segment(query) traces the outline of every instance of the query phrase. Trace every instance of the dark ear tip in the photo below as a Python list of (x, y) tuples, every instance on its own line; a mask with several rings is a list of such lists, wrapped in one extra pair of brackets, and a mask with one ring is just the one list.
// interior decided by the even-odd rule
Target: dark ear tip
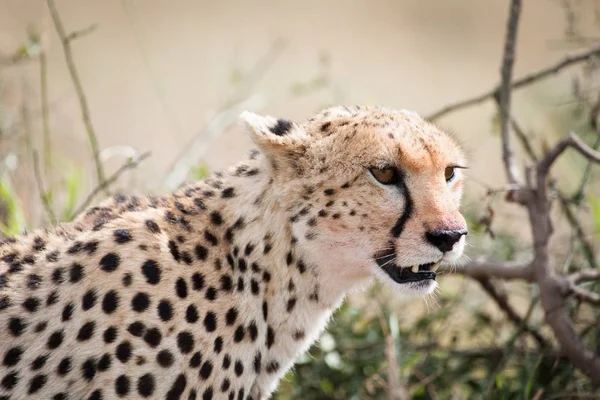
[(278, 119), (276, 124), (268, 129), (274, 134), (278, 136), (283, 136), (287, 134), (292, 128), (294, 124), (290, 121), (285, 119)]

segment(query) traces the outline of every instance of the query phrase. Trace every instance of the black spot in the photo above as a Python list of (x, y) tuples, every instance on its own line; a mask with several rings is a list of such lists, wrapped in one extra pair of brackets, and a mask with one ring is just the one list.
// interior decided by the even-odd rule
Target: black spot
[(0, 311), (7, 309), (11, 304), (9, 297), (6, 295), (0, 297)]
[(238, 399), (236, 400), (247, 400), (245, 396), (245, 391), (243, 387), (238, 391)]
[(97, 297), (96, 290), (94, 289), (89, 289), (84, 295), (82, 299), (82, 308), (85, 312), (86, 311), (92, 308), (96, 303)]
[(297, 264), (297, 267), (300, 273), (303, 274), (306, 270), (306, 266), (302, 260), (299, 260)]
[(292, 336), (293, 336), (294, 340), (300, 340), (304, 339), (305, 335), (305, 333), (306, 332), (297, 330), (297, 331), (294, 332)]
[(266, 343), (267, 348), (270, 349), (274, 343), (275, 339), (275, 333), (271, 326), (268, 326), (267, 332)]
[(207, 332), (212, 332), (216, 330), (217, 326), (217, 318), (214, 312), (208, 311), (210, 312), (207, 312), (205, 317), (204, 320), (204, 325)]
[(113, 253), (109, 253), (103, 257), (100, 261), (100, 267), (103, 271), (108, 272), (112, 272), (116, 270), (119, 266), (120, 262), (120, 258), (117, 254)]
[(339, 213), (335, 213), (332, 215), (332, 219), (339, 219), (341, 216), (341, 214)]
[(184, 392), (187, 383), (185, 374), (179, 374), (169, 390), (166, 395), (166, 400), (176, 400), (180, 398)]
[(28, 297), (22, 304), (23, 308), (30, 312), (36, 312), (40, 304), (40, 300), (38, 298), (34, 297)]
[(194, 353), (190, 359), (189, 366), (192, 368), (196, 368), (200, 366), (202, 359), (201, 353), (198, 351)]
[(188, 251), (183, 251), (181, 254), (182, 259), (187, 265), (191, 265), (193, 263), (193, 259), (191, 255)]
[(278, 119), (276, 124), (268, 129), (273, 133), (278, 136), (282, 136), (287, 134), (292, 127), (293, 125), (291, 121), (283, 119)]
[(225, 391), (229, 390), (231, 384), (229, 379), (227, 378), (225, 378), (222, 382), (221, 387), (221, 391), (223, 392), (227, 392)]
[(199, 261), (204, 261), (206, 260), (208, 255), (208, 251), (207, 248), (199, 244), (195, 247), (196, 258), (197, 257)]
[(142, 272), (146, 279), (146, 282), (150, 284), (155, 285), (159, 283), (161, 278), (161, 271), (159, 267), (157, 262), (149, 259), (149, 260), (145, 261), (141, 268)]
[(102, 391), (98, 389), (94, 391), (93, 391), (87, 399), (88, 400), (103, 400)]
[(46, 301), (46, 305), (49, 306), (50, 306), (57, 303), (58, 301), (58, 292), (56, 291), (52, 291), (48, 296)]
[(195, 198), (193, 201), (196, 206), (197, 207), (201, 210), (206, 210), (207, 208), (204, 202), (201, 198)]
[(64, 281), (63, 272), (64, 274), (64, 268), (60, 267), (54, 270), (52, 274), (52, 281), (56, 284), (62, 284)]
[(331, 188), (327, 188), (329, 189), (326, 189), (322, 192), (327, 196), (331, 196), (335, 194), (335, 190)]
[(71, 303), (68, 303), (64, 308), (62, 314), (62, 321), (64, 322), (70, 320), (72, 316), (74, 309), (74, 305), (71, 301)]
[(236, 329), (234, 333), (234, 341), (237, 343), (241, 342), (244, 338), (245, 334), (245, 329), (243, 325), (241, 323)]
[(254, 295), (258, 295), (260, 290), (259, 284), (258, 283), (255, 279), (251, 279), (251, 291)]
[(180, 254), (178, 246), (175, 241), (171, 240), (170, 240), (168, 244), (169, 249), (171, 254), (175, 261), (179, 262), (181, 258), (181, 254)]
[(138, 292), (133, 298), (131, 302), (132, 309), (137, 312), (142, 312), (146, 310), (149, 306), (150, 302), (149, 296), (145, 293), (141, 292)]
[(223, 219), (220, 213), (216, 211), (212, 211), (210, 215), (211, 221), (214, 225), (220, 225), (223, 223)]
[(117, 293), (113, 290), (110, 290), (110, 291), (106, 293), (103, 299), (102, 303), (102, 307), (103, 311), (107, 314), (110, 314), (114, 312), (118, 306), (118, 297)]
[(217, 291), (214, 287), (210, 286), (211, 287), (208, 287), (205, 294), (205, 298), (210, 301), (212, 301), (216, 299), (217, 295)]
[(188, 396), (188, 400), (196, 400), (197, 396), (197, 393), (195, 389), (191, 389), (189, 394)]
[(16, 317), (14, 317), (9, 320), (9, 322), (8, 326), (9, 330), (13, 336), (17, 337), (21, 335), (27, 326), (27, 323), (22, 320), (23, 319)]
[(238, 377), (242, 375), (244, 370), (244, 368), (242, 363), (240, 360), (236, 360), (235, 364), (234, 365), (234, 370), (236, 374)]
[(291, 251), (287, 253), (286, 258), (286, 263), (288, 266), (292, 264), (293, 262), (293, 255)]
[(147, 228), (153, 233), (160, 233), (160, 228), (157, 223), (152, 220), (146, 220), (145, 223)]
[(62, 376), (63, 376), (70, 372), (71, 368), (71, 360), (69, 357), (65, 357), (67, 358), (62, 359), (57, 368), (57, 373)]
[(99, 244), (99, 242), (97, 241), (90, 241), (84, 245), (84, 250), (87, 251), (88, 255), (91, 255), (95, 253)]
[(171, 303), (167, 300), (162, 299), (159, 303), (157, 308), (159, 317), (164, 321), (170, 321), (173, 315), (173, 311)]
[(223, 344), (223, 340), (222, 336), (219, 336), (215, 339), (213, 349), (215, 353), (219, 354), (222, 350)]
[(211, 232), (207, 231), (205, 231), (204, 234), (204, 236), (207, 242), (209, 242), (212, 246), (216, 246), (218, 244), (218, 240), (216, 236), (214, 236)]
[(122, 397), (127, 396), (130, 390), (130, 380), (127, 376), (123, 375), (120, 375), (115, 381), (115, 391), (119, 397)]
[(344, 189), (345, 189), (350, 187), (350, 183), (348, 182), (347, 182), (340, 187)]
[(276, 361), (270, 361), (266, 366), (266, 372), (268, 373), (272, 373), (276, 372), (279, 368), (279, 363)]
[(103, 335), (103, 339), (105, 343), (113, 343), (116, 339), (118, 334), (117, 329), (116, 327), (110, 327), (105, 330), (105, 331)]
[(156, 358), (157, 362), (161, 367), (166, 368), (172, 365), (174, 361), (174, 358), (172, 354), (167, 350), (162, 350), (160, 351), (159, 351)]
[(155, 328), (152, 328), (147, 330), (146, 334), (144, 336), (144, 340), (153, 348), (157, 347), (161, 342), (162, 339), (162, 335), (159, 329)]
[(47, 380), (47, 379), (46, 375), (41, 374), (34, 376), (30, 381), (28, 390), (27, 394), (32, 394), (37, 392), (46, 384)]
[(185, 280), (181, 277), (177, 279), (175, 286), (177, 296), (181, 298), (186, 298), (188, 294), (187, 284)]
[(82, 375), (87, 381), (91, 381), (94, 377), (97, 369), (96, 360), (92, 358), (90, 358), (84, 362), (81, 367)]
[(253, 342), (256, 341), (256, 340), (258, 336), (258, 329), (255, 321), (254, 320), (249, 324), (248, 328), (249, 334), (250, 332), (250, 337)]
[(332, 122), (328, 121), (324, 123), (323, 123), (320, 128), (322, 132), (326, 132), (329, 128), (331, 124), (331, 123)]
[(227, 254), (226, 258), (228, 263), (230, 266), (233, 271), (235, 269), (235, 265), (233, 257), (231, 254)]
[(295, 297), (294, 297), (292, 298), (291, 298), (287, 301), (286, 310), (288, 313), (292, 311), (294, 308), (296, 304), (296, 300), (297, 301)]
[(6, 352), (3, 362), (3, 365), (8, 366), (13, 366), (19, 363), (20, 360), (23, 353), (23, 348), (19, 346), (11, 348)]
[(132, 240), (132, 237), (130, 232), (126, 229), (116, 229), (113, 234), (114, 234), (115, 242), (121, 244), (126, 243)]
[(128, 341), (123, 341), (116, 347), (115, 354), (118, 360), (122, 362), (122, 363), (126, 363), (131, 358), (132, 354), (132, 347), (130, 342)]
[(122, 278), (122, 282), (123, 286), (128, 287), (131, 285), (133, 279), (131, 273), (125, 273)]
[(231, 276), (228, 274), (223, 274), (220, 279), (221, 287), (221, 289), (225, 291), (230, 292), (232, 291), (233, 283)]
[(138, 380), (137, 389), (139, 394), (143, 397), (147, 397), (151, 396), (154, 392), (155, 388), (155, 380), (152, 375), (147, 373), (141, 376)]
[(102, 371), (106, 371), (110, 368), (112, 361), (111, 355), (109, 353), (105, 353), (100, 359), (97, 366), (98, 370), (102, 372)]
[(212, 387), (209, 386), (208, 388), (204, 390), (202, 397), (202, 400), (212, 400), (213, 396), (213, 391)]
[(212, 372), (213, 367), (212, 363), (208, 360), (206, 360), (202, 365), (199, 372), (199, 376), (204, 380), (207, 380), (210, 376)]
[(204, 287), (204, 276), (200, 273), (196, 273), (192, 275), (192, 286), (194, 290), (199, 291), (203, 289)]
[(190, 323), (194, 323), (198, 321), (199, 317), (199, 315), (196, 307), (192, 304), (191, 303), (186, 310), (186, 321)]
[(230, 198), (235, 196), (235, 189), (232, 187), (228, 187), (222, 191), (222, 197), (225, 198)]
[(2, 380), (0, 384), (6, 389), (9, 390), (13, 389), (18, 383), (19, 381), (19, 377), (18, 372), (13, 370), (5, 376)]
[(37, 289), (40, 285), (42, 281), (42, 277), (36, 274), (29, 274), (28, 276), (27, 283), (27, 287), (32, 290)]
[(267, 321), (268, 313), (268, 305), (266, 301), (264, 301), (262, 305), (262, 311), (264, 320)]
[(178, 334), (177, 339), (177, 343), (180, 350), (183, 354), (186, 354), (192, 351), (194, 346), (194, 339), (191, 333), (187, 332), (188, 331), (183, 331)]
[(80, 329), (77, 336), (77, 340), (80, 341), (86, 341), (90, 339), (93, 335), (95, 330), (95, 323), (94, 321), (90, 321), (86, 323), (80, 328)]
[(230, 354), (226, 354), (223, 359), (223, 363), (222, 365), (223, 369), (227, 370), (229, 367), (231, 363), (231, 357), (228, 355)]
[(268, 282), (271, 280), (271, 275), (268, 271), (264, 271), (262, 277), (263, 281)]
[(335, 202), (334, 200), (331, 200), (327, 202), (325, 206), (327, 207), (331, 207)]
[(145, 329), (145, 325), (142, 322), (138, 321), (132, 323), (128, 326), (127, 331), (132, 335), (137, 337), (141, 337), (144, 333), (146, 328)]
[(46, 255), (46, 260), (51, 263), (53, 262), (57, 262), (59, 258), (59, 252), (57, 251), (52, 251)]
[(37, 370), (43, 368), (46, 363), (48, 359), (48, 356), (46, 355), (42, 355), (44, 356), (38, 356), (31, 364), (31, 369), (33, 370)]

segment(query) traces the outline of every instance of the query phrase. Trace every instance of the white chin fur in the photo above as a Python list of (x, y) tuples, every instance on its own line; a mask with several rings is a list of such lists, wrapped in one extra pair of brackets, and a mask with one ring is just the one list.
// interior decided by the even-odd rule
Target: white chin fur
[(434, 280), (425, 280), (423, 281), (400, 284), (396, 282), (383, 271), (378, 265), (374, 264), (372, 268), (376, 277), (381, 281), (390, 286), (394, 292), (406, 298), (419, 298), (424, 297), (432, 293), (437, 286), (437, 282)]

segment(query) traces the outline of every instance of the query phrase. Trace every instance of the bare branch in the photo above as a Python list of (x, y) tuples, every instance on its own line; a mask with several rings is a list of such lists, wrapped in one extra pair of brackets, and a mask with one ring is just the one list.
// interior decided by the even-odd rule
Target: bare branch
[(75, 65), (71, 49), (71, 45), (69, 37), (66, 33), (58, 12), (56, 8), (54, 0), (47, 0), (47, 4), (55, 27), (62, 44), (66, 62), (73, 82), (78, 99), (84, 124), (86, 128), (88, 138), (93, 154), (98, 184), (103, 187), (103, 192), (107, 188), (101, 184), (106, 180), (100, 158), (100, 152), (97, 137), (91, 119), (87, 99), (85, 95), (77, 69)]
[(600, 270), (592, 269), (585, 269), (587, 270), (582, 270), (574, 273), (568, 276), (568, 281), (572, 284), (576, 285), (584, 282), (591, 281), (600, 280)]
[[(511, 85), (512, 89), (518, 89), (560, 72), (563, 69), (572, 65), (589, 60), (596, 56), (600, 55), (600, 44), (582, 52), (566, 56), (565, 58), (555, 64), (532, 73), (513, 81)], [(430, 114), (426, 119), (431, 120), (436, 120), (452, 112), (456, 111), (476, 105), (493, 98), (497, 95), (499, 88), (495, 88), (486, 92), (468, 99), (446, 106), (441, 109)]]
[(74, 31), (69, 34), (66, 39), (70, 42), (84, 36), (94, 32), (97, 28), (97, 24), (93, 24), (88, 27), (80, 30)]
[(57, 224), (57, 219), (49, 200), (48, 194), (44, 187), (43, 180), (41, 175), (39, 159), (37, 152), (33, 151), (32, 154), (33, 160), (34, 174), (40, 199), (49, 218), (52, 224)]
[(456, 273), (458, 273), (476, 279), (484, 279), (495, 278), (505, 280), (523, 280), (527, 282), (533, 282), (533, 276), (532, 269), (529, 263), (517, 262), (500, 262), (489, 260), (485, 260), (483, 261), (474, 261), (456, 269)]
[(76, 216), (85, 210), (91, 203), (98, 193), (99, 193), (114, 183), (126, 170), (135, 168), (145, 159), (150, 156), (151, 152), (145, 152), (138, 157), (134, 159), (130, 160), (124, 164), (108, 178), (91, 191), (89, 195), (74, 213), (73, 215)]
[(546, 178), (551, 167), (556, 160), (567, 148), (572, 147), (591, 162), (600, 163), (600, 152), (594, 150), (579, 138), (575, 133), (571, 132), (560, 140), (546, 155), (539, 163), (537, 168), (538, 172), (538, 176)]
[(521, 0), (512, 0), (510, 9), (505, 42), (504, 53), (501, 71), (501, 82), (498, 94), (498, 101), (500, 112), (500, 133), (502, 141), (502, 152), (504, 164), (508, 182), (512, 184), (517, 183), (517, 172), (514, 160), (514, 156), (510, 144), (510, 132), (509, 132), (511, 117), (511, 95), (512, 89), (511, 85), (512, 79), (512, 74), (514, 62), (517, 32), (521, 8)]
[(569, 289), (571, 289), (571, 295), (580, 301), (585, 302), (596, 305), (600, 305), (600, 294), (592, 292), (586, 289), (577, 286), (573, 286)]
[(487, 278), (483, 278), (481, 279), (477, 279), (483, 288), (492, 298), (498, 306), (517, 327), (522, 327), (522, 332), (528, 332), (536, 341), (541, 348), (550, 347), (548, 343), (542, 335), (536, 330), (528, 325), (524, 319), (520, 317), (508, 301), (508, 297), (505, 292), (501, 291)]

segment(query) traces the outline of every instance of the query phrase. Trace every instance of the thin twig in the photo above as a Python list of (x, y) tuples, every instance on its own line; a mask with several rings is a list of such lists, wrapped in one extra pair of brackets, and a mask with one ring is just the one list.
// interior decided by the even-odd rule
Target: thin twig
[(47, 179), (51, 176), (52, 154), (50, 132), (49, 106), (48, 99), (47, 68), (46, 50), (42, 48), (39, 58), (40, 66), (40, 87), (41, 95), (40, 93), (42, 121), (43, 143), (43, 154), (45, 171), (45, 175)]
[(39, 158), (37, 153), (34, 149), (32, 152), (34, 172), (35, 177), (38, 191), (40, 199), (49, 218), (52, 225), (56, 224), (57, 220), (56, 216), (49, 201), (48, 194), (45, 189), (42, 178), (40, 168)]
[(138, 157), (134, 159), (130, 160), (121, 166), (118, 170), (105, 180), (100, 183), (97, 187), (93, 189), (87, 197), (74, 213), (74, 217), (78, 215), (86, 209), (91, 203), (97, 194), (113, 184), (126, 170), (135, 168), (145, 159), (150, 156), (151, 152), (145, 152)]
[(66, 39), (70, 42), (77, 39), (94, 32), (97, 28), (97, 24), (93, 24), (89, 26), (89, 27), (74, 31), (69, 34)]
[[(582, 52), (566, 56), (565, 58), (555, 64), (524, 76), (512, 82), (511, 86), (513, 90), (521, 88), (557, 73), (563, 69), (572, 65), (589, 60), (596, 56), (600, 55), (600, 44)], [(431, 120), (436, 120), (452, 112), (473, 106), (484, 102), (495, 97), (499, 90), (497, 87), (484, 93), (444, 107), (430, 114), (426, 119)]]
[(594, 269), (588, 269), (584, 270), (573, 273), (566, 278), (573, 284), (578, 284), (589, 281), (593, 281), (600, 280), (600, 270)]
[(499, 290), (488, 278), (478, 279), (478, 281), (483, 289), (489, 294), (498, 306), (517, 327), (521, 327), (523, 332), (528, 332), (542, 348), (549, 347), (548, 343), (542, 335), (536, 330), (528, 325), (528, 323), (521, 318), (510, 304), (507, 296), (504, 292)]
[(71, 76), (78, 99), (81, 111), (82, 117), (93, 154), (98, 184), (107, 195), (107, 186), (102, 184), (105, 180), (103, 168), (100, 158), (100, 152), (97, 137), (91, 119), (86, 96), (76, 67), (73, 58), (69, 36), (66, 32), (63, 25), (58, 12), (56, 8), (54, 0), (47, 0), (47, 4), (55, 27), (62, 44), (63, 49), (67, 66)]
[(581, 244), (583, 251), (585, 257), (590, 266), (590, 267), (594, 268), (597, 264), (594, 251), (591, 243), (587, 239), (584, 231), (578, 218), (571, 209), (569, 202), (563, 195), (559, 195), (559, 201), (562, 209), (565, 214), (567, 220), (571, 226), (573, 234)]
[(551, 167), (556, 160), (567, 148), (572, 147), (591, 162), (600, 163), (600, 152), (594, 150), (579, 138), (575, 133), (571, 132), (560, 140), (553, 148), (549, 150), (543, 159), (539, 163), (537, 167), (538, 173), (538, 177), (542, 175), (547, 176)]
[(516, 40), (521, 8), (521, 0), (512, 0), (509, 14), (501, 72), (501, 82), (498, 93), (498, 100), (500, 115), (500, 133), (502, 141), (502, 153), (506, 175), (509, 183), (514, 184), (518, 182), (516, 166), (514, 162), (514, 155), (511, 148), (510, 141), (511, 101), (512, 87), (511, 89), (512, 76), (515, 54)]

